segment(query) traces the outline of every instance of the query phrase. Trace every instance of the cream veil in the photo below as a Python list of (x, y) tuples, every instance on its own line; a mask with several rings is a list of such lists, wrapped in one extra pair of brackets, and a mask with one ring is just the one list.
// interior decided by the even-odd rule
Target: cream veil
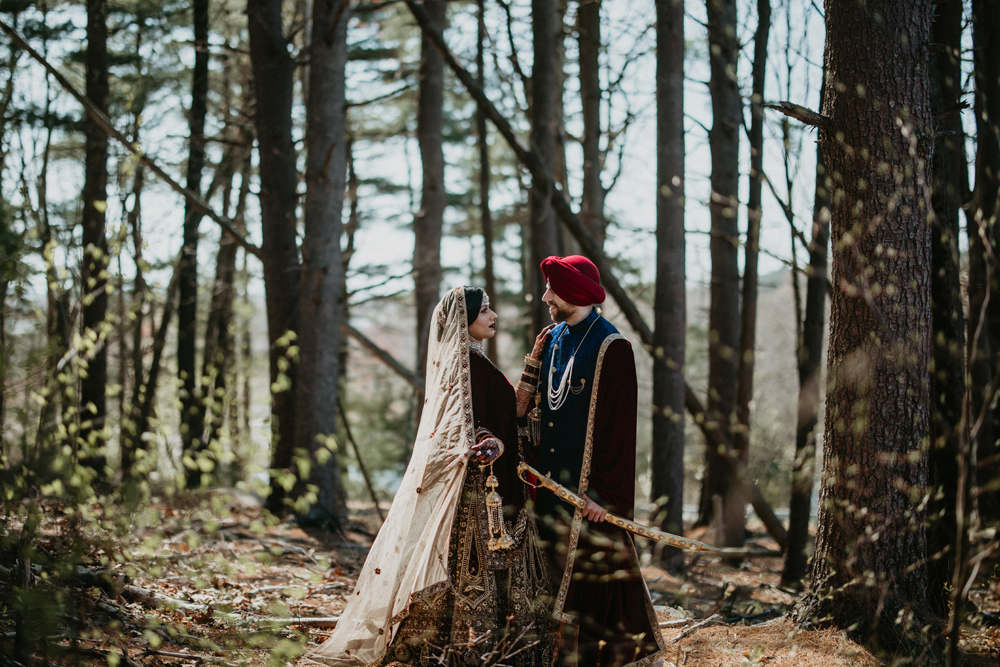
[(331, 638), (303, 658), (303, 663), (340, 667), (358, 667), (377, 662), (385, 653), (395, 631), (415, 600), (444, 591), (450, 584), (448, 574), (448, 547), (453, 521), (459, 502), (474, 438), (469, 365), (469, 342), (464, 287), (451, 289), (434, 309), (428, 345), (425, 400), (412, 456), (387, 518), (368, 555), (356, 586)]

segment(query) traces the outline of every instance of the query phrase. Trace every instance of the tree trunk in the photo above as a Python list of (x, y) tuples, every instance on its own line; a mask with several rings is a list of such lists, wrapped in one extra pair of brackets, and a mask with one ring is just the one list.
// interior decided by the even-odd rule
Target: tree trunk
[[(225, 235), (220, 238), (215, 275), (206, 329), (200, 378), (204, 393), (198, 407), (199, 415), (195, 422), (195, 437), (199, 439), (201, 448), (206, 450), (212, 440), (217, 439), (223, 420), (223, 412), (226, 402), (226, 387), (233, 349), (233, 338), (230, 328), (232, 321), (236, 262), (239, 246)], [(223, 199), (226, 217), (235, 221), (237, 230), (245, 234), (244, 212), (250, 174), (252, 167), (250, 161), (253, 138), (241, 132), (240, 146), (224, 167), (227, 171), (226, 179), (229, 184)], [(241, 186), (234, 216), (230, 208), (230, 200), (233, 178), (232, 162), (240, 161)]]
[[(496, 291), (493, 246), (493, 224), (489, 199), (491, 177), (488, 140), (488, 131), (485, 112), (477, 106), (476, 115), (477, 140), (479, 155), (480, 212), (482, 233), (484, 246), (484, 286), (491, 299), (499, 300)], [(487, 39), (485, 17), (485, 0), (478, 0), (478, 24), (476, 64), (477, 70), (477, 80), (481, 88), (485, 85), (485, 75), (484, 52)], [(497, 336), (493, 336), (486, 341), (488, 357), (498, 361), (499, 355)]]
[[(6, 305), (9, 283), (7, 266), (0, 266), (0, 456), (5, 456), (5, 408), (7, 365), (9, 356), (7, 346), (6, 322), (7, 318)], [(8, 231), (0, 227), (0, 234), (4, 234)], [(6, 220), (0, 220), (0, 224), (6, 225)]]
[[(1000, 273), (997, 269), (998, 242), (996, 228), (1000, 182), (1000, 60), (1000, 7), (988, 0), (974, 0), (973, 5), (973, 44), (975, 72), (975, 113), (977, 133), (976, 176), (974, 196), (975, 212), (969, 225), (970, 261), (970, 339), (978, 354), (970, 363), (973, 383), (972, 425), (983, 415), (984, 421), (977, 438), (977, 480), (980, 487), (979, 508), (981, 517), (989, 524), (1000, 523), (1000, 449), (997, 444), (1000, 407), (989, 407), (995, 396), (986, 392), (1000, 368)], [(974, 337), (984, 311), (985, 319), (981, 335)]]
[[(800, 589), (807, 574), (809, 527), (812, 496), (815, 474), (816, 438), (820, 401), (822, 348), (825, 325), (826, 296), (828, 288), (827, 263), (830, 223), (830, 184), (821, 144), (817, 144), (817, 159), (812, 229), (807, 272), (806, 300), (801, 337), (797, 352), (799, 388), (796, 433), (796, 445), (789, 505), (788, 543), (782, 575), (782, 585)], [(821, 89), (820, 100), (821, 108), (824, 94)]]
[[(54, 257), (45, 258), (46, 292), (46, 341), (45, 374), (52, 392), (48, 394), (46, 403), (40, 410), (38, 431), (36, 435), (36, 451), (39, 458), (51, 459), (53, 443), (50, 437), (56, 428), (58, 421), (63, 421), (74, 402), (69, 388), (75, 389), (75, 383), (62, 382), (56, 372), (57, 363), (67, 351), (72, 326), (68, 291), (62, 288), (58, 270), (54, 263)], [(44, 249), (50, 248), (52, 237), (47, 195), (48, 189), (48, 176), (55, 119), (51, 112), (52, 96), (48, 79), (46, 85), (46, 105), (43, 118), (46, 131), (45, 145), (37, 184), (39, 245)]]
[(530, 283), (531, 326), (535, 333), (551, 321), (546, 305), (540, 298), (545, 290), (545, 282), (539, 266), (542, 260), (558, 253), (557, 220), (548, 197), (538, 193), (548, 191), (555, 164), (557, 124), (559, 120), (559, 101), (556, 95), (558, 73), (555, 69), (557, 42), (563, 34), (557, 19), (557, 0), (532, 0), (533, 64), (531, 79), (531, 124), (530, 141), (549, 178), (540, 183), (533, 175), (532, 180), (533, 191), (529, 194), (531, 240)]
[[(423, 37), (421, 45), (420, 84), (418, 99), (418, 122), (417, 133), (423, 173), (423, 182), (420, 209), (414, 219), (415, 242), (413, 263), (417, 317), (417, 371), (423, 378), (426, 362), (427, 340), (432, 312), (439, 299), (441, 275), (441, 244), (443, 217), (446, 201), (444, 177), (443, 128), (444, 65), (441, 55), (428, 38)], [(446, 0), (430, 0), (425, 3), (437, 29), (443, 30), (446, 23)]]
[[(676, 534), (683, 532), (684, 447), (685, 443), (685, 383), (684, 376), (686, 320), (686, 245), (684, 225), (684, 181), (685, 159), (684, 132), (684, 0), (657, 0), (657, 16), (657, 80), (657, 267), (654, 304), (652, 417), (652, 501), (657, 504), (658, 523), (664, 531)], [(665, 547), (661, 553), (660, 564), (670, 572), (684, 571), (684, 558), (681, 549)]]
[[(739, 337), (739, 294), (738, 245), (739, 130), (742, 123), (742, 103), (736, 75), (738, 51), (736, 0), (707, 0), (709, 45), (712, 52), (710, 86), (713, 114), (713, 126), (709, 137), (712, 159), (711, 229), (710, 250), (712, 263), (711, 298), (709, 317), (709, 379), (708, 414), (715, 427), (731, 442), (734, 415)], [(729, 548), (743, 545), (745, 499), (727, 474), (723, 458), (726, 454), (707, 447), (706, 451), (707, 467), (699, 523), (711, 518), (713, 497), (720, 494), (724, 500), (724, 533), (720, 542)], [(737, 453), (745, 464), (746, 451)]]
[[(187, 459), (186, 480), (188, 488), (199, 486), (202, 472), (193, 463), (200, 449), (200, 433), (194, 433), (194, 424), (200, 411), (198, 403), (202, 398), (196, 375), (196, 342), (198, 269), (197, 256), (199, 225), (202, 216), (188, 200), (185, 206), (182, 257), (179, 289), (177, 350), (178, 377), (183, 386), (181, 394), (181, 434)], [(192, 80), (192, 103), (189, 117), (190, 131), (186, 189), (200, 195), (202, 174), (205, 160), (205, 143), (204, 128), (207, 109), (209, 52), (208, 47), (209, 17), (209, 0), (192, 0), (195, 58)]]
[[(134, 303), (133, 308), (136, 316), (133, 322), (131, 361), (133, 376), (132, 391), (127, 414), (122, 417), (123, 423), (120, 453), (122, 484), (130, 482), (137, 457), (137, 450), (142, 446), (137, 428), (141, 402), (141, 390), (144, 380), (142, 341), (144, 317), (143, 312), (147, 294), (144, 271), (143, 248), (141, 221), (141, 200), (145, 177), (144, 165), (139, 164), (136, 168), (133, 180), (133, 206), (128, 215), (128, 221), (132, 235), (135, 269), (132, 298)], [(138, 123), (136, 123), (132, 139), (138, 141)]]
[(601, 0), (580, 0), (578, 16), (579, 70), (583, 123), (583, 189), (580, 218), (597, 243), (603, 247), (605, 235), (604, 206), (605, 191), (601, 179), (603, 162), (600, 144), (602, 133), (600, 115), (602, 92), (600, 83), (601, 19)]
[(926, 370), (930, 361), (931, 287), (930, 189), (927, 178), (933, 146), (922, 138), (931, 134), (930, 81), (925, 59), (931, 36), (933, 0), (871, 0), (861, 8), (852, 0), (829, 0), (826, 4), (828, 74), (823, 112), (832, 124), (819, 135), (830, 173), (835, 176), (831, 210), (834, 254), (823, 479), (810, 596), (803, 613), (812, 620), (828, 619), (859, 641), (872, 642), (883, 650), (925, 644), (936, 632), (920, 633), (930, 619), (927, 589), (926, 509), (920, 505), (929, 473), (923, 447), (929, 434), (930, 400)]
[(287, 343), (286, 333), (296, 334), (298, 330), (300, 268), (296, 240), (297, 179), (295, 150), (292, 139), (293, 76), (295, 67), (282, 29), (281, 0), (248, 0), (248, 18), (250, 50), (256, 96), (255, 130), (258, 139), (261, 217), (262, 225), (262, 259), (266, 297), (272, 392), (271, 405), (272, 426), (271, 489), (266, 506), (273, 512), (283, 511), (286, 492), (275, 471), (290, 472), (295, 432), (295, 393), (297, 367), (286, 357)]
[[(358, 191), (359, 181), (355, 167), (354, 146), (354, 140), (351, 131), (347, 128), (346, 149), (347, 179), (347, 190), (346, 195), (349, 200), (349, 210), (347, 222), (344, 231), (344, 249), (342, 253), (343, 272), (345, 279), (342, 283), (342, 302), (341, 321), (346, 323), (350, 322), (351, 314), (348, 289), (346, 283), (346, 278), (355, 249), (356, 235), (360, 226), (359, 199)], [(348, 373), (349, 347), (347, 337), (341, 336), (338, 372), (340, 376), (341, 387), (345, 384)], [(349, 126), (349, 119), (345, 118), (345, 126)]]
[(342, 298), (344, 277), (341, 251), (342, 213), (346, 177), (345, 122), (345, 68), (347, 60), (347, 27), (349, 13), (347, 0), (315, 0), (313, 7), (313, 27), (310, 45), (310, 91), (306, 107), (306, 192), (300, 312), (299, 360), (300, 364), (296, 397), (296, 448), (312, 455), (308, 482), (318, 487), (318, 497), (310, 501), (301, 485), (294, 499), (297, 514), (330, 529), (338, 529), (346, 512), (346, 496), (340, 475), (335, 435)]
[[(98, 488), (107, 486), (105, 444), (101, 435), (105, 426), (106, 408), (107, 354), (103, 341), (107, 334), (102, 331), (107, 312), (106, 280), (102, 275), (107, 266), (107, 240), (105, 230), (106, 220), (108, 139), (103, 129), (88, 116), (83, 120), (86, 140), (81, 243), (84, 251), (80, 277), (82, 309), (82, 326), (85, 337), (90, 337), (98, 349), (88, 364), (86, 376), (81, 379), (80, 394), (80, 427), (78, 441), (83, 446), (78, 462), (94, 471)], [(108, 113), (109, 85), (107, 39), (107, 0), (87, 0), (86, 95), (103, 113)]]
[[(769, 0), (757, 0), (758, 23), (755, 34), (752, 74), (751, 125), (749, 135), (751, 162), (749, 178), (747, 237), (744, 248), (744, 269), (739, 329), (739, 342), (736, 395), (736, 415), (739, 423), (734, 432), (734, 448), (744, 462), (749, 460), (750, 432), (750, 406), (753, 396), (753, 384), (757, 313), (758, 271), (759, 245), (762, 214), (763, 164), (763, 128), (764, 122), (763, 105), (767, 57), (767, 47), (771, 23), (771, 9)], [(727, 506), (726, 531), (742, 529), (745, 513), (745, 498), (740, 495), (732, 494), (732, 502)]]
[[(969, 460), (962, 450), (964, 439), (963, 401), (965, 392), (965, 321), (960, 280), (960, 258), (958, 244), (960, 210), (969, 195), (968, 172), (961, 115), (951, 112), (937, 124), (933, 172), (932, 279), (931, 286), (933, 371), (931, 375), (931, 433), (929, 455), (930, 485), (928, 512), (932, 520), (928, 527), (928, 554), (942, 556), (928, 562), (931, 600), (938, 615), (947, 615), (950, 585), (955, 567), (955, 540), (964, 541), (968, 518), (964, 516), (960, 526), (957, 514), (960, 474), (967, 474), (959, 462)], [(955, 107), (961, 99), (962, 1), (951, 0), (937, 5), (932, 41), (945, 47), (946, 51), (930, 53), (932, 110), (936, 114)], [(968, 498), (963, 496), (962, 507), (969, 508)]]
[[(569, 189), (569, 176), (566, 155), (567, 134), (565, 128), (565, 110), (564, 106), (567, 78), (564, 65), (566, 54), (566, 24), (565, 20), (568, 9), (569, 0), (556, 0), (556, 39), (552, 53), (555, 87), (555, 106), (553, 170), (552, 174), (555, 184), (567, 197), (571, 197)], [(567, 229), (557, 219), (555, 224), (558, 254), (565, 256), (579, 253), (579, 247)]]
[[(145, 382), (140, 385), (141, 391), (134, 394), (134, 404), (139, 406), (136, 420), (134, 442), (134, 449), (145, 449), (144, 434), (149, 430), (150, 422), (152, 417), (161, 366), (163, 351), (165, 347), (167, 333), (175, 308), (174, 304), (179, 286), (179, 269), (175, 268), (174, 274), (169, 283), (160, 322), (154, 335), (150, 366)], [(137, 369), (137, 374), (141, 372), (141, 365)], [(131, 467), (127, 470), (131, 473)]]

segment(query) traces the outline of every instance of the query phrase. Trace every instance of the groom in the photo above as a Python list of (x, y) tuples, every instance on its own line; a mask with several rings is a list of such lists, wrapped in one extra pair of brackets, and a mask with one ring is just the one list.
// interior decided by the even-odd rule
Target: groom
[(637, 389), (635, 366), (631, 345), (595, 306), (606, 299), (597, 267), (583, 256), (549, 257), (540, 264), (548, 287), (542, 297), (555, 324), (540, 332), (517, 387), (518, 415), (528, 414), (529, 447), (525, 453), (538, 470), (587, 500), (582, 511), (558, 499), (553, 493), (540, 488), (535, 499), (539, 530), (554, 578), (554, 616), (563, 623), (563, 665), (658, 665), (664, 645), (630, 534), (604, 520), (608, 511), (632, 519), (634, 498)]

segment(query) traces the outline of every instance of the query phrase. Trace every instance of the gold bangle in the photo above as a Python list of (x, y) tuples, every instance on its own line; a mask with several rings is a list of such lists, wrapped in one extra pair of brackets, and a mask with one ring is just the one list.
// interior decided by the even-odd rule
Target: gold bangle
[(539, 374), (531, 371), (533, 370), (526, 367), (522, 372), (522, 376), (523, 375), (536, 380), (539, 378)]
[(524, 361), (527, 366), (540, 369), (542, 364), (540, 360), (534, 358), (529, 355), (525, 355)]
[(537, 388), (521, 380), (517, 383), (517, 388), (522, 390), (530, 394), (533, 394)]

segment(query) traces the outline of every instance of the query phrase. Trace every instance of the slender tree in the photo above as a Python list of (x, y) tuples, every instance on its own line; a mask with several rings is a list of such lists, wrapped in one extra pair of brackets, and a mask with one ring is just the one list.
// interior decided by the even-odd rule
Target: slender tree
[(531, 87), (531, 143), (549, 178), (541, 182), (532, 176), (532, 191), (529, 196), (531, 256), (529, 270), (531, 290), (531, 316), (532, 329), (537, 332), (550, 321), (546, 305), (540, 300), (546, 286), (539, 265), (546, 256), (558, 254), (558, 224), (548, 196), (544, 195), (550, 187), (555, 162), (557, 124), (559, 120), (560, 100), (556, 99), (558, 73), (555, 68), (556, 50), (562, 35), (561, 25), (557, 20), (557, 0), (532, 0), (533, 65), (530, 83)]
[[(933, 163), (932, 279), (931, 286), (933, 371), (931, 375), (931, 407), (929, 465), (931, 491), (929, 497), (928, 552), (937, 556), (929, 562), (931, 600), (938, 614), (947, 615), (950, 587), (955, 569), (956, 542), (965, 542), (967, 517), (957, 515), (971, 509), (963, 482), (960, 489), (960, 475), (967, 475), (964, 431), (963, 401), (965, 394), (965, 321), (960, 280), (960, 260), (958, 244), (961, 208), (969, 196), (968, 170), (961, 116), (957, 109), (962, 93), (961, 49), (963, 3), (959, 0), (951, 0), (936, 4), (932, 41), (943, 46), (943, 51), (930, 53), (932, 110), (941, 117), (935, 129), (936, 142)], [(963, 510), (957, 509), (961, 493)]]
[(813, 569), (803, 617), (829, 620), (860, 641), (871, 641), (886, 651), (925, 642), (936, 633), (921, 632), (931, 618), (928, 604), (924, 496), (928, 470), (925, 442), (929, 434), (930, 400), (926, 370), (930, 361), (931, 289), (930, 189), (931, 143), (921, 138), (931, 135), (930, 80), (925, 58), (930, 43), (933, 0), (872, 0), (861, 6), (852, 0), (828, 0), (826, 4), (827, 76), (820, 141), (834, 184), (831, 213), (834, 252), (823, 477)]
[[(0, 456), (4, 453), (5, 400), (7, 389), (7, 376), (10, 350), (8, 346), (6, 302), (11, 281), (15, 278), (20, 245), (20, 235), (13, 229), (11, 212), (5, 202), (0, 202), (0, 262)], [(6, 61), (7, 77), (0, 95), (0, 121), (3, 125), (0, 129), (0, 184), (2, 181), (7, 155), (10, 149), (10, 139), (8, 135), (13, 124), (9, 112), (15, 89), (15, 75), (21, 51), (12, 45), (8, 45), (8, 55)], [(49, 123), (49, 93), (46, 89), (45, 123)], [(45, 147), (48, 149), (51, 131)]]
[[(684, 0), (658, 0), (656, 4), (657, 57), (657, 239), (656, 278), (654, 305), (652, 419), (652, 500), (657, 503), (660, 525), (665, 531), (677, 534), (683, 530), (684, 447), (686, 296), (686, 246), (684, 224), (684, 185), (685, 163), (684, 130)], [(671, 572), (683, 571), (684, 566), (683, 553), (678, 549), (664, 548), (660, 563)]]
[[(296, 234), (297, 177), (292, 129), (293, 77), (295, 67), (282, 26), (281, 0), (248, 0), (247, 6), (250, 48), (256, 102), (254, 119), (258, 144), (262, 235), (262, 259), (266, 297), (272, 392), (271, 409), (273, 437), (271, 463), (272, 470), (290, 472), (295, 430), (295, 392), (297, 367), (286, 357), (288, 333), (297, 334), (298, 323), (300, 270)], [(271, 492), (267, 504), (272, 511), (283, 510), (286, 492), (280, 481), (281, 474), (272, 474)]]
[[(232, 323), (237, 257), (239, 247), (229, 235), (222, 234), (220, 238), (202, 349), (202, 363), (197, 385), (200, 399), (195, 404), (196, 412), (190, 421), (192, 434), (192, 452), (207, 449), (212, 440), (217, 438), (223, 421), (222, 412), (227, 403), (225, 390), (227, 379), (232, 367), (233, 337), (230, 327)], [(252, 101), (250, 97), (250, 83), (245, 76), (238, 87), (232, 85), (237, 63), (233, 57), (223, 58), (222, 99), (220, 115), (225, 121), (225, 136), (230, 145), (213, 181), (222, 183), (222, 215), (235, 221), (235, 227), (240, 234), (246, 234), (244, 215), (251, 167), (253, 135), (233, 112), (234, 90), (243, 90), (242, 99), (238, 98), (240, 109), (248, 109)], [(240, 175), (240, 185), (235, 203), (233, 197), (236, 175)]]
[[(444, 179), (443, 131), (444, 68), (441, 55), (427, 38), (422, 37), (419, 81), (417, 134), (423, 173), (420, 209), (414, 219), (415, 243), (413, 261), (417, 318), (417, 369), (422, 378), (425, 369), (427, 341), (432, 311), (439, 299), (441, 275), (441, 244), (443, 217), (447, 197)], [(446, 22), (446, 0), (431, 0), (425, 3), (437, 29), (443, 30)]]
[(583, 189), (580, 213), (581, 220), (597, 243), (603, 246), (605, 234), (604, 205), (605, 191), (601, 178), (603, 159), (600, 143), (602, 135), (601, 120), (601, 108), (602, 90), (600, 82), (600, 55), (602, 47), (601, 26), (601, 0), (580, 0), (578, 15), (579, 73), (582, 103), (583, 131), (582, 143), (583, 153)]
[(306, 512), (299, 504), (295, 509), (311, 521), (337, 529), (346, 512), (346, 496), (340, 476), (336, 443), (333, 439), (336, 429), (337, 392), (343, 286), (343, 268), (341, 250), (342, 214), (346, 178), (345, 75), (347, 44), (348, 3), (336, 0), (315, 0), (313, 7), (313, 27), (309, 50), (310, 55), (309, 92), (306, 109), (306, 192), (300, 312), (300, 365), (296, 398), (296, 448), (311, 454), (309, 483), (317, 487), (317, 497)]
[[(734, 417), (739, 330), (738, 318), (733, 315), (739, 312), (738, 228), (739, 130), (742, 125), (742, 101), (736, 76), (740, 45), (737, 38), (737, 16), (735, 0), (707, 0), (709, 48), (712, 54), (710, 85), (714, 122), (709, 137), (712, 167), (711, 180), (711, 230), (710, 251), (712, 260), (709, 323), (709, 379), (708, 414), (715, 428), (731, 443), (731, 428)], [(741, 546), (743, 542), (745, 501), (739, 488), (729, 477), (725, 462), (726, 452), (706, 447), (707, 467), (699, 522), (705, 522), (711, 516), (714, 496), (723, 496), (724, 532), (721, 542), (727, 546)], [(745, 461), (745, 450), (737, 453)]]
[[(100, 486), (105, 474), (106, 458), (100, 433), (104, 430), (106, 412), (107, 355), (104, 345), (105, 333), (103, 329), (107, 314), (106, 270), (107, 256), (106, 220), (108, 139), (103, 129), (87, 115), (83, 123), (86, 141), (82, 215), (82, 234), (83, 260), (80, 277), (82, 308), (82, 325), (84, 334), (96, 348), (80, 387), (80, 427), (79, 438), (85, 448), (79, 461), (94, 471)], [(87, 0), (86, 95), (98, 109), (107, 113), (109, 98), (107, 0)]]
[[(491, 180), (487, 122), (485, 113), (477, 105), (476, 114), (477, 144), (479, 160), (480, 217), (484, 248), (484, 284), (486, 292), (493, 298), (497, 298), (494, 262), (494, 236), (493, 223), (489, 197)], [(477, 33), (477, 53), (476, 57), (477, 79), (480, 88), (485, 86), (485, 50), (487, 39), (485, 15), (485, 0), (478, 0), (477, 9), (478, 26)], [(488, 355), (494, 360), (499, 359), (498, 340), (495, 336), (487, 340)]]
[[(182, 410), (181, 423), (181, 435), (188, 461), (186, 472), (187, 486), (192, 488), (200, 484), (201, 472), (193, 461), (200, 447), (200, 434), (193, 433), (199, 412), (198, 402), (200, 397), (196, 373), (196, 351), (198, 280), (197, 251), (201, 213), (187, 199), (185, 209), (179, 290), (177, 349), (178, 376), (183, 386), (181, 397)], [(192, 75), (192, 101), (189, 116), (190, 129), (186, 189), (200, 195), (202, 174), (205, 161), (205, 140), (204, 129), (207, 112), (209, 51), (208, 46), (209, 18), (209, 0), (192, 0), (195, 59)]]
[[(132, 311), (135, 316), (133, 322), (131, 352), (132, 388), (131, 397), (122, 416), (123, 424), (121, 431), (120, 459), (122, 482), (127, 485), (134, 481), (133, 468), (137, 458), (137, 450), (141, 448), (140, 436), (136, 428), (139, 417), (144, 376), (142, 344), (143, 340), (144, 308), (148, 296), (144, 267), (142, 225), (142, 196), (145, 183), (145, 167), (140, 163), (135, 169), (132, 186), (133, 204), (127, 215), (127, 221), (131, 234), (135, 275), (133, 281), (132, 298), (133, 302)], [(140, 103), (135, 107), (130, 138), (136, 143), (140, 137), (140, 120), (144, 104)], [(139, 39), (135, 50), (139, 52)]]
[(754, 359), (755, 352), (757, 307), (759, 243), (762, 216), (763, 164), (763, 128), (764, 124), (763, 101), (765, 85), (768, 41), (771, 23), (771, 9), (769, 0), (757, 0), (758, 21), (754, 41), (754, 56), (752, 71), (751, 124), (749, 134), (751, 161), (749, 180), (748, 209), (748, 228), (744, 252), (744, 268), (740, 317), (739, 352), (737, 369), (736, 412), (740, 427), (734, 431), (734, 444), (746, 462), (749, 450), (750, 404), (753, 397)]
[[(817, 157), (814, 192), (813, 218), (807, 272), (806, 301), (797, 356), (799, 387), (796, 427), (796, 444), (789, 504), (788, 544), (782, 574), (783, 585), (801, 589), (808, 568), (808, 545), (812, 495), (814, 486), (817, 426), (819, 421), (822, 349), (825, 330), (826, 300), (829, 283), (827, 275), (827, 258), (830, 224), (830, 192), (831, 184), (823, 155), (823, 145), (817, 144)], [(822, 108), (823, 92), (821, 88), (820, 103)]]
[(970, 262), (969, 293), (969, 353), (976, 355), (969, 360), (972, 381), (971, 422), (982, 421), (977, 438), (977, 480), (979, 487), (979, 514), (989, 523), (1000, 523), (1000, 448), (996, 445), (999, 430), (998, 408), (991, 405), (995, 397), (988, 392), (1000, 368), (1000, 307), (997, 303), (1000, 292), (1000, 273), (997, 269), (998, 242), (996, 228), (1000, 187), (1000, 10), (994, 1), (976, 0), (972, 4), (976, 127), (977, 131), (975, 185), (973, 201), (974, 214), (968, 226)]

